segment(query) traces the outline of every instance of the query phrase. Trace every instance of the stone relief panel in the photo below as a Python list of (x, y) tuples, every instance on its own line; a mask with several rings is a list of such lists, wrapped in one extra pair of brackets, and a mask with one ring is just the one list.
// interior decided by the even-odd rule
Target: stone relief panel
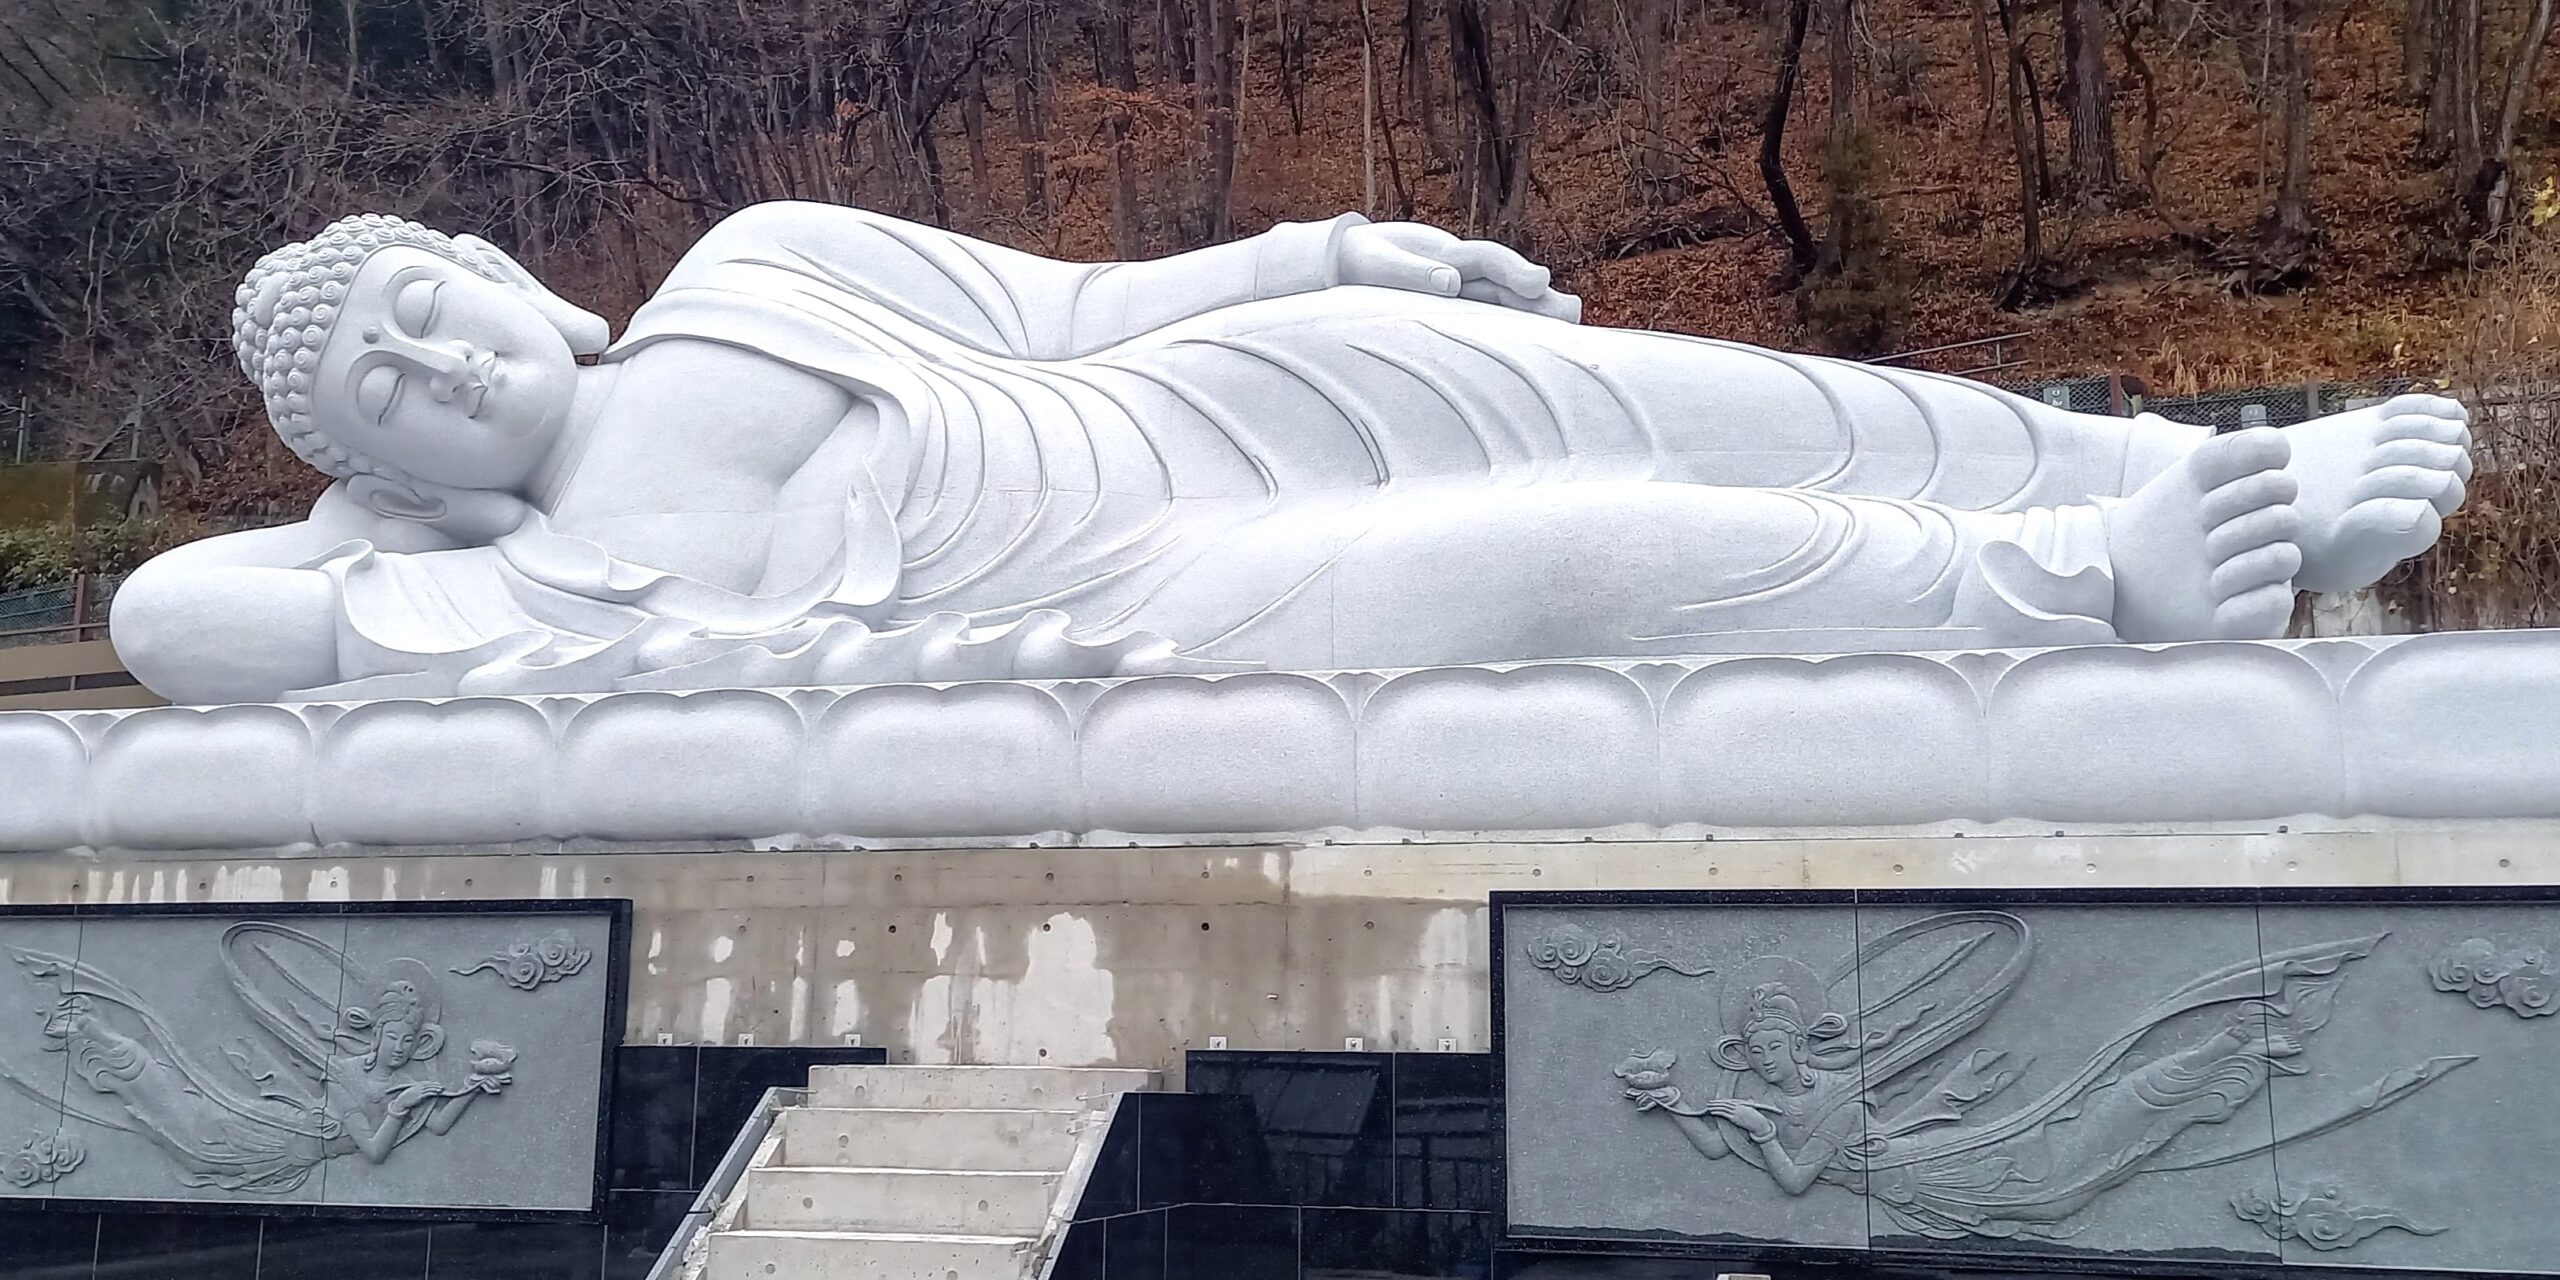
[[(2537, 1170), (2560, 1135), (2546, 1104), (2560, 1052), (2525, 988), (2542, 972), (2528, 940), (2549, 935), (2558, 907), (2492, 904), (2133, 904), (1543, 905), (1532, 898), (1503, 907), (1503, 1019), (1511, 1231), (1525, 1235), (1837, 1245), (1899, 1252), (2544, 1271), (2560, 1250)], [(1661, 972), (1641, 983), (1555, 982), (1556, 938), (1623, 939), (1622, 951), (1697, 957), (1704, 974)]]
[(2278, 985), (2261, 971), (2254, 917), (2243, 909), (2133, 907), (1859, 907), (1861, 992), (1886, 1034), (1865, 1051), (1865, 1103), (1879, 1141), (1866, 1153), (1842, 1153), (1834, 1177), (1869, 1196), (1872, 1244), (1880, 1248), (2275, 1261), (2273, 1243), (2227, 1210), (2236, 1186), (2270, 1197), (2278, 1190), (2268, 1080), (2285, 1068), (2269, 1041)]
[(256, 916), (119, 914), (75, 920), (0, 917), (0, 1196), (238, 1203), (583, 1210), (592, 1206), (601, 1063), (611, 999), (610, 914), (357, 914)]
[[(1504, 918), (1507, 1192), (1512, 1230), (1521, 1234), (1857, 1247), (1867, 1243), (1868, 1207), (1861, 1196), (1830, 1186), (1784, 1186), (1744, 1129), (1782, 1125), (1782, 1144), (1811, 1166), (1813, 1148), (1862, 1149), (1868, 1140), (1854, 1052), (1864, 1037), (1856, 988), (1854, 916), (1845, 910), (1764, 907), (1720, 917), (1714, 928), (1692, 909), (1647, 907), (1557, 911), (1514, 908)], [(1635, 986), (1605, 992), (1559, 981), (1535, 966), (1532, 947), (1568, 933), (1622, 938), (1626, 949), (1683, 956), (1700, 974), (1658, 973)], [(1779, 1082), (1753, 1071), (1747, 1045), (1723, 1042), (1752, 1018), (1782, 1016), (1800, 1029)]]
[[(2504, 953), (2536, 938), (2560, 936), (2560, 904), (2415, 904), (2387, 906), (2267, 906), (2261, 910), (2262, 934), (2270, 952), (2299, 946), (2307, 939), (2350, 933), (2380, 937), (2321, 1037), (2322, 1052), (2300, 1059), (2304, 1071), (2278, 1079), (2270, 1090), (2275, 1112), (2291, 1126), (2315, 1124), (2326, 1114), (2396, 1087), (2421, 1063), (2437, 1063), (2443, 1077), (2404, 1102), (2370, 1109), (2352, 1123), (2321, 1127), (2280, 1152), (2287, 1196), (2345, 1181), (2351, 1203), (2386, 1208), (2420, 1224), (2451, 1228), (2433, 1236), (2395, 1229), (2369, 1235), (2350, 1248), (2329, 1248), (2298, 1232), (2280, 1245), (2287, 1261), (2417, 1268), (2546, 1272), (2560, 1268), (2560, 1225), (2550, 1213), (2550, 1153), (2560, 1142), (2560, 1121), (2550, 1102), (2560, 1069), (2560, 1021), (2520, 1015), (2498, 991), (2499, 978), (2460, 997), (2438, 989), (2441, 958), (2485, 938)], [(2475, 1006), (2483, 992), (2499, 996), (2486, 1010)], [(2511, 982), (2508, 993), (2531, 1005)]]

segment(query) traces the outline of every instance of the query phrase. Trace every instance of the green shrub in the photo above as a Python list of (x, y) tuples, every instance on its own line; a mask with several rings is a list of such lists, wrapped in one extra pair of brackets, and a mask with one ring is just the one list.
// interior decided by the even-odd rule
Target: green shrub
[(12, 591), (67, 582), (79, 574), (115, 574), (129, 571), (170, 542), (170, 530), (160, 519), (142, 518), (76, 528), (46, 525), (0, 530), (0, 591)]

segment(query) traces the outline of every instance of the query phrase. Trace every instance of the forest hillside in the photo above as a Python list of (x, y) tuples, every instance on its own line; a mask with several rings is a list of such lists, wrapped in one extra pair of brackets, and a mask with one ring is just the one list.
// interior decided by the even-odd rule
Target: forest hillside
[(0, 10), (0, 406), (20, 406), (39, 457), (127, 449), (164, 460), (181, 510), (226, 523), (295, 511), (320, 482), (271, 439), (225, 341), (231, 289), (257, 253), (350, 211), (382, 210), (498, 240), (566, 295), (620, 318), (701, 229), (730, 209), (781, 196), (855, 203), (1043, 252), (1080, 257), (1152, 256), (1345, 209), (1432, 221), (1521, 246), (1587, 299), (1587, 318), (1865, 356), (2017, 332), (2005, 379), (2125, 373), (2164, 393), (2331, 378), (2533, 377), (2552, 274), (2538, 227), (2560, 203), (2542, 177), (2560, 143), (2550, 42), (2554, 0), (21, 0)]

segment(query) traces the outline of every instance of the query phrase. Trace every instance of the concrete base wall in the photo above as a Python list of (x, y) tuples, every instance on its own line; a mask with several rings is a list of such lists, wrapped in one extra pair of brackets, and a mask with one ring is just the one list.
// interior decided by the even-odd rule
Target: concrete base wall
[(1181, 1051), (1223, 1035), (1231, 1048), (1340, 1049), (1489, 1049), (1485, 898), (1492, 889), (2521, 884), (2560, 881), (2560, 822), (2415, 825), (2350, 831), (1536, 843), (784, 852), (314, 856), (256, 859), (0, 856), (0, 901), (15, 903), (623, 897), (636, 901), (629, 1038), (632, 1043), (842, 1043), (855, 1035), (901, 1062), (1136, 1066), (1179, 1072)]

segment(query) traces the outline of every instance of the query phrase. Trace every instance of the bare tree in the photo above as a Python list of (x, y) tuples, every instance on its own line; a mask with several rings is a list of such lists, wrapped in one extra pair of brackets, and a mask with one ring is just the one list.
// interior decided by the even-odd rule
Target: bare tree
[(2104, 0), (2061, 0), (2065, 69), (2065, 88), (2069, 106), (2072, 171), (2081, 197), (2090, 200), (2103, 200), (2119, 186), (2111, 88), (2105, 54), (2108, 24)]
[(1800, 280), (1814, 269), (1819, 249), (1797, 201), (1784, 164), (1784, 138), (1811, 14), (1812, 0), (1789, 0), (1774, 84), (1761, 124), (1758, 168), (1789, 252), (1789, 279)]

